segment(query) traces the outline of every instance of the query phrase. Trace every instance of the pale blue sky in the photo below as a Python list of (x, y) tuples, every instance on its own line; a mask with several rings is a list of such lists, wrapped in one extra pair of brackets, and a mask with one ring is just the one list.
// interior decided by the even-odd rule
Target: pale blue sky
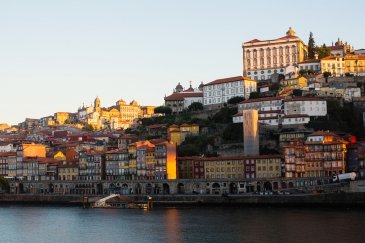
[(170, 94), (179, 81), (187, 89), (190, 79), (195, 87), (202, 81), (206, 83), (219, 78), (242, 75), (241, 43), (255, 38), (262, 39), (274, 39), (284, 35), (290, 25), (306, 43), (311, 30), (317, 44), (330, 43), (339, 37), (351, 43), (356, 49), (365, 48), (365, 33), (363, 29), (365, 5), (363, 1), (348, 0), (344, 1), (311, 0), (303, 1), (282, 0), (240, 1), (158, 1), (100, 1), (82, 0), (59, 1), (53, 0), (33, 1), (0, 0), (0, 123), (18, 124), (27, 117), (38, 118), (52, 114), (57, 111), (75, 112), (83, 103), (90, 104), (97, 95), (101, 98), (102, 106), (112, 106), (120, 97), (129, 103), (133, 98), (143, 105), (162, 105), (164, 94)]

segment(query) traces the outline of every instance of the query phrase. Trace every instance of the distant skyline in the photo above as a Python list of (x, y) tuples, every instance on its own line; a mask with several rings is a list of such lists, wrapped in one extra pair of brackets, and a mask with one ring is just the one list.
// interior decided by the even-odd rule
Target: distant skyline
[(0, 81), (1, 87), (0, 104), (0, 123), (15, 125), (27, 118), (39, 118), (50, 115), (57, 111), (76, 112), (79, 106), (92, 104), (96, 96), (100, 97), (103, 107), (113, 106), (120, 98), (130, 103), (134, 98), (140, 105), (163, 105), (165, 94), (169, 96), (179, 81), (187, 89), (191, 80), (194, 88), (202, 82), (206, 83), (217, 79), (242, 75), (242, 43), (254, 39), (273, 39), (284, 36), (290, 25), (304, 42), (308, 42), (309, 32), (312, 32), (317, 45), (330, 44), (339, 38), (350, 43), (356, 49), (365, 48), (365, 34), (361, 27), (361, 19), (365, 5), (363, 1), (319, 1), (311, 0), (300, 3), (288, 0), (268, 1), (143, 1), (98, 1), (88, 0), (42, 1), (0, 1)]

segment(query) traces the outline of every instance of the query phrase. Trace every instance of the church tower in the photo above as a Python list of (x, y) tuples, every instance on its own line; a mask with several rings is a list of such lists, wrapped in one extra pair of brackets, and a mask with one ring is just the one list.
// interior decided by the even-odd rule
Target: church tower
[(95, 112), (99, 112), (100, 114), (101, 108), (101, 102), (99, 97), (97, 96), (95, 100), (94, 101), (94, 110)]

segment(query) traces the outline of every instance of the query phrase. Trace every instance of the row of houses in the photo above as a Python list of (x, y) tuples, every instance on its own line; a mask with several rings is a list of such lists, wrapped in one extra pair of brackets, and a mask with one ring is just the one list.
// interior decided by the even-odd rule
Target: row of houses
[(363, 179), (365, 170), (364, 165), (365, 149), (364, 145), (341, 137), (331, 132), (318, 131), (305, 136), (296, 136), (282, 145), (282, 154), (267, 155), (207, 157), (177, 157), (176, 150), (176, 145), (168, 141), (152, 140), (139, 141), (128, 144), (126, 149), (121, 148), (108, 151), (84, 150), (80, 151), (68, 150), (67, 156), (62, 156), (60, 151), (51, 158), (45, 156), (45, 145), (39, 144), (22, 144), (18, 146), (16, 152), (0, 152), (0, 176), (11, 178), (19, 178), (32, 181), (50, 180), (81, 181), (94, 181), (107, 180), (111, 181), (124, 180), (159, 180), (190, 179), (241, 179), (274, 178), (328, 177), (349, 171), (354, 171)]

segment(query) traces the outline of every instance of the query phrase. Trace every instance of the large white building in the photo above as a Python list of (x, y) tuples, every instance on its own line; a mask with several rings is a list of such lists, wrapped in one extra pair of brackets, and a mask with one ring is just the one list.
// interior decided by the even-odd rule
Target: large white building
[(258, 119), (260, 124), (271, 126), (279, 126), (300, 125), (308, 123), (310, 121), (310, 117), (323, 116), (327, 115), (327, 101), (318, 98), (304, 97), (293, 98), (277, 97), (267, 97), (269, 98), (252, 99), (241, 102), (238, 106), (238, 113), (233, 116), (233, 123), (239, 123), (243, 122), (242, 112), (246, 110), (256, 109), (258, 110), (259, 118)]
[(256, 92), (257, 88), (257, 82), (246, 77), (241, 76), (237, 76), (228, 78), (220, 79), (205, 84), (203, 88), (204, 106), (221, 106), (231, 98), (238, 96), (243, 97), (248, 100), (251, 92)]
[(285, 71), (286, 67), (291, 66), (296, 67), (298, 63), (305, 60), (308, 52), (307, 47), (301, 39), (295, 35), (295, 31), (290, 27), (285, 36), (271, 40), (260, 40), (256, 39), (243, 43), (242, 47), (243, 51), (243, 75), (255, 80), (265, 80), (270, 79), (272, 74), (276, 73), (286, 75)]

